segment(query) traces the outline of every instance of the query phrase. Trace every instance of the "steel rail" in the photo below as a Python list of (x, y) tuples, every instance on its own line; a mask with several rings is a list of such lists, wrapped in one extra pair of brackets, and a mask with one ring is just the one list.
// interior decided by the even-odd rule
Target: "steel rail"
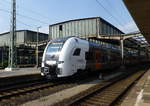
[(113, 105), (116, 101), (117, 100), (119, 99), (121, 95), (126, 92), (128, 88), (129, 90), (129, 86), (130, 88), (132, 84), (140, 78), (142, 77), (145, 72), (146, 71), (142, 71), (138, 72), (133, 75), (121, 80), (116, 81), (118, 82), (113, 82), (105, 86), (105, 85), (96, 91), (79, 99), (78, 101), (74, 101), (72, 104), (72, 105), (85, 106), (91, 105), (104, 106), (109, 106)]

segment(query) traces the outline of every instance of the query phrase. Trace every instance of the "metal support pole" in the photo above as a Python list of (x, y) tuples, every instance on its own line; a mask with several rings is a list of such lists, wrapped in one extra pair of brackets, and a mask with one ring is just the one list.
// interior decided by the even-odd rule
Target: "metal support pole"
[(4, 58), (3, 54), (4, 56), (4, 46), (2, 49), (2, 67), (4, 66), (4, 62), (3, 61), (4, 61), (3, 56)]
[(125, 71), (124, 58), (124, 39), (125, 38), (121, 37), (120, 42), (121, 54), (121, 66), (120, 67), (121, 71)]
[(124, 38), (123, 35), (120, 39), (120, 43), (121, 53), (121, 67), (124, 67)]
[(121, 44), (121, 54), (122, 64), (124, 60), (124, 48), (123, 39), (120, 40)]
[(38, 52), (38, 48), (39, 36), (39, 30), (41, 27), (42, 26), (38, 27), (37, 28), (37, 38), (36, 51), (36, 65), (38, 69), (39, 59), (38, 61), (39, 56)]
[(16, 46), (16, 0), (12, 0), (12, 9), (11, 16), (12, 14), (11, 19), (10, 34), (10, 38), (9, 53), (9, 61), (8, 68), (5, 69), (8, 71), (12, 71), (14, 67), (15, 69), (16, 67), (17, 61)]

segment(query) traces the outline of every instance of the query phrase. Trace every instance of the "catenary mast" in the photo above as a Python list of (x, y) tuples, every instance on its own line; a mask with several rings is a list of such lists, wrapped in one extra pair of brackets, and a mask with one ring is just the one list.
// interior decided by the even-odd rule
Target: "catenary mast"
[(16, 0), (12, 0), (12, 6), (11, 15), (11, 19), (10, 34), (10, 38), (9, 53), (9, 61), (8, 66), (11, 71), (13, 68), (16, 68), (17, 60), (16, 45)]

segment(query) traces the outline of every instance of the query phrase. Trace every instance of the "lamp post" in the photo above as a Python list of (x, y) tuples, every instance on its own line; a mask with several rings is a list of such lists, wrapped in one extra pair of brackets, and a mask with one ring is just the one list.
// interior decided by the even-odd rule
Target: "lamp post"
[(38, 55), (38, 47), (39, 35), (39, 29), (42, 27), (40, 26), (38, 27), (37, 28), (37, 35), (36, 39), (37, 37), (36, 42), (37, 42), (36, 47), (36, 65), (38, 69), (38, 62), (39, 64), (38, 60), (39, 56)]

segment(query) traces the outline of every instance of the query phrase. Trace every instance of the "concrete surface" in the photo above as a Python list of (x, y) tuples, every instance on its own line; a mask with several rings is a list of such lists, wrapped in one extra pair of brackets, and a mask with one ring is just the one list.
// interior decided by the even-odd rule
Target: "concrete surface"
[(23, 75), (34, 74), (38, 74), (39, 73), (40, 75), (40, 69), (34, 68), (21, 68), (11, 71), (0, 70), (0, 78), (9, 77), (18, 76)]
[(148, 71), (144, 74), (144, 75), (138, 82), (131, 90), (121, 105), (122, 106), (150, 106), (150, 70)]
[(101, 82), (101, 80), (94, 80), (96, 81), (92, 81), (88, 83), (77, 86), (63, 90), (48, 96), (44, 97), (42, 97), (39, 99), (28, 102), (22, 105), (23, 106), (49, 106), (57, 104), (58, 102), (62, 102), (63, 100), (72, 98), (76, 95), (80, 95), (79, 94), (84, 92), (85, 91), (89, 90), (91, 87), (95, 86)]

